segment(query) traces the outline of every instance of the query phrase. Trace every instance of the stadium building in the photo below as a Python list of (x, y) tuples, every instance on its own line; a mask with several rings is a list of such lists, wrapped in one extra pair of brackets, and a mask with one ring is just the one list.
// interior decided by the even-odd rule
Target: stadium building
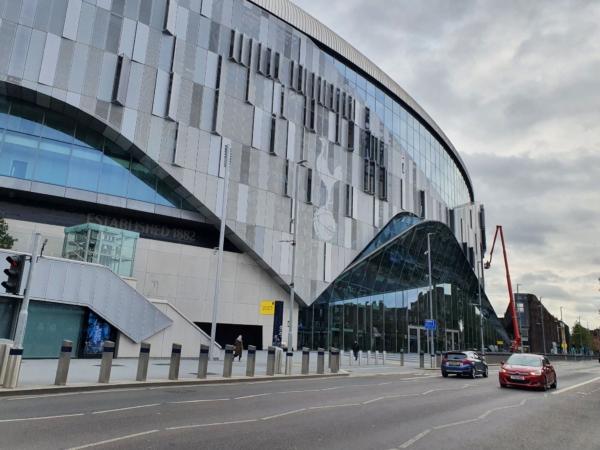
[[(484, 314), (487, 346), (507, 337), (485, 295), (478, 307), (477, 270), (485, 244), (483, 207), (477, 203), (466, 165), (438, 125), (396, 82), (352, 46), (288, 0), (51, 0), (3, 2), (0, 8), (0, 211), (17, 241), (12, 251), (29, 252), (34, 232), (48, 239), (32, 295), (24, 356), (56, 356), (62, 339), (73, 339), (79, 356), (95, 356), (101, 339), (115, 338), (119, 356), (135, 355), (141, 339), (153, 342), (153, 355), (165, 354), (172, 342), (182, 342), (184, 355), (197, 356), (199, 342), (206, 342), (212, 314), (223, 191), (227, 191), (226, 232), (219, 305), (217, 342), (230, 344), (238, 334), (259, 348), (286, 340), (294, 233), (296, 226), (293, 345), (349, 347), (356, 338), (362, 348), (418, 351), (423, 348), (423, 321), (430, 316), (428, 297), (432, 292), (433, 316), (437, 321), (436, 348), (479, 347), (479, 314)], [(19, 297), (0, 296), (0, 337), (12, 337)], [(431, 240), (432, 286), (429, 290), (427, 238)], [(226, 189), (224, 176), (228, 162), (230, 175)]]

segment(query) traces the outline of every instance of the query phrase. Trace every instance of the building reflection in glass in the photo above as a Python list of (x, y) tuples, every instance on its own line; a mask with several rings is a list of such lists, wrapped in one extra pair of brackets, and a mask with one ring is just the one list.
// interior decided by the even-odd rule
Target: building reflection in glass
[[(482, 290), (482, 311), (479, 312), (477, 278), (470, 264), (449, 228), (440, 222), (424, 221), (400, 220), (398, 216), (405, 216), (409, 213), (402, 213), (388, 223), (399, 232), (385, 241), (376, 236), (373, 241), (378, 245), (370, 245), (321, 295), (312, 305), (301, 310), (299, 321), (299, 345), (313, 348), (333, 346), (348, 350), (356, 339), (363, 350), (398, 352), (402, 349), (409, 352), (427, 351), (427, 342), (423, 323), (429, 317), (427, 251), (427, 233), (436, 233), (432, 238), (433, 317), (437, 320), (438, 328), (435, 334), (435, 350), (475, 349), (480, 347), (479, 316), (484, 313), (484, 342), (488, 350), (508, 345), (510, 341), (484, 292)], [(408, 227), (398, 227), (398, 223), (409, 223)], [(379, 234), (390, 233), (385, 227)]]

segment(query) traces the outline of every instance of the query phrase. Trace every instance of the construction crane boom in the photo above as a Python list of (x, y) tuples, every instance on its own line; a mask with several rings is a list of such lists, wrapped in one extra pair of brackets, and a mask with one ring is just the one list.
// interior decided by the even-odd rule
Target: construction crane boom
[(498, 225), (497, 224), (492, 245), (490, 252), (490, 256), (488, 261), (484, 263), (484, 268), (488, 270), (491, 266), (492, 257), (498, 233), (500, 236), (503, 252), (509, 299), (510, 310), (512, 318), (512, 323), (514, 334), (514, 338), (510, 348), (511, 352), (517, 351), (521, 345), (521, 337), (515, 302), (510, 275), (506, 248), (502, 226)]

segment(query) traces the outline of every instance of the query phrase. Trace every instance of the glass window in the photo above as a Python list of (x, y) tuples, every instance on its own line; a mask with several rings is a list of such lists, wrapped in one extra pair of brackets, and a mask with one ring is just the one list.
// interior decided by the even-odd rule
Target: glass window
[(9, 103), (5, 97), (0, 97), (0, 128), (4, 129), (7, 128), (8, 124), (9, 117), (8, 113), (10, 104)]
[(33, 174), (33, 170), (36, 158), (38, 142), (35, 138), (17, 133), (7, 132), (4, 137), (4, 141), (0, 150), (0, 174), (13, 177), (25, 179), (31, 179)]
[(161, 205), (173, 207), (179, 207), (180, 203), (179, 199), (175, 193), (172, 187), (167, 184), (164, 180), (158, 179), (157, 182), (157, 188), (156, 203)]
[(74, 188), (92, 191), (98, 191), (98, 180), (100, 175), (102, 158), (102, 153), (95, 149), (73, 146), (69, 167), (67, 185)]
[(67, 175), (70, 153), (70, 146), (62, 143), (58, 143), (51, 141), (41, 140), (39, 147), (39, 152), (34, 174), (35, 180), (52, 184), (62, 185), (66, 185)]
[(44, 123), (45, 125), (42, 130), (41, 136), (51, 139), (65, 142), (72, 143), (74, 138), (73, 138), (75, 131), (75, 121), (63, 114), (48, 110), (45, 114)]
[(41, 129), (41, 125), (43, 114), (43, 110), (40, 108), (34, 105), (22, 102), (13, 102), (11, 106), (8, 128), (13, 130), (32, 135), (39, 136)]
[(104, 143), (104, 139), (102, 135), (94, 130), (84, 126), (76, 126), (75, 139), (75, 143), (82, 146), (86, 146), (101, 149)]
[(128, 188), (128, 197), (142, 201), (153, 203), (155, 201), (156, 193), (155, 189), (156, 185), (156, 177), (144, 166), (141, 163), (133, 161), (132, 166), (132, 173), (133, 175), (130, 180)]
[(130, 160), (129, 155), (125, 155), (124, 152), (114, 151), (109, 151), (103, 155), (100, 181), (99, 186), (99, 192), (123, 197), (127, 197), (127, 188), (130, 175), (129, 169), (130, 165)]

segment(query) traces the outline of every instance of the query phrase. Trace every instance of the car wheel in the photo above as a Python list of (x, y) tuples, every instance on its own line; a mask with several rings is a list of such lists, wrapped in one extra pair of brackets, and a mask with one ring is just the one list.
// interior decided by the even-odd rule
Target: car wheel
[(507, 385), (502, 383), (500, 383), (500, 387), (503, 388), (507, 388)]
[(554, 381), (551, 385), (550, 387), (553, 389), (557, 389), (557, 380), (555, 376)]
[(485, 378), (489, 377), (488, 376), (488, 369), (487, 367), (484, 369), (483, 376)]
[(446, 378), (448, 377), (448, 373), (446, 371), (442, 371), (442, 375), (445, 379)]
[(541, 390), (543, 391), (547, 391), (548, 389), (548, 384), (546, 376), (545, 378), (544, 376), (543, 383)]
[(476, 371), (474, 367), (469, 374), (469, 376), (471, 379), (475, 379), (476, 377)]

